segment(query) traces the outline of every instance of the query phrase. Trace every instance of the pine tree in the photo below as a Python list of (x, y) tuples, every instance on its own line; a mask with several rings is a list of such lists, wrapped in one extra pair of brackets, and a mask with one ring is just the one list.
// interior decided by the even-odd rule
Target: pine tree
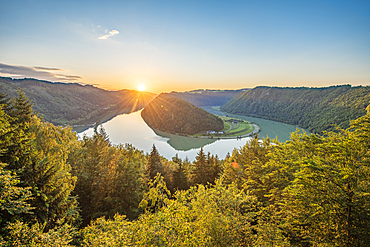
[(109, 137), (109, 136), (106, 132), (106, 131), (103, 126), (100, 126), (99, 130), (97, 130), (99, 131), (95, 133), (100, 136), (104, 141), (105, 142), (110, 146), (112, 145), (110, 140)]
[[(10, 100), (7, 94), (8, 93), (4, 93), (0, 91), (0, 105), (2, 105), (4, 111), (7, 112), (8, 112), (8, 108), (10, 103)], [(0, 90), (2, 87), (3, 86), (0, 86)]]
[(3, 116), (8, 119), (9, 123), (8, 131), (1, 131), (0, 138), (0, 144), (2, 152), (0, 157), (0, 161), (7, 164), (6, 169), (18, 175), (20, 179), (19, 187), (29, 187), (32, 194), (32, 198), (29, 202), (32, 208), (32, 215), (27, 214), (23, 215), (20, 219), (26, 222), (31, 223), (40, 222), (45, 228), (45, 230), (65, 222), (71, 222), (78, 216), (76, 199), (70, 196), (74, 188), (75, 179), (70, 174), (70, 166), (66, 161), (71, 148), (70, 144), (78, 141), (76, 136), (69, 128), (56, 127), (52, 124), (43, 122), (35, 116), (32, 116), (32, 105), (23, 92), (18, 90), (19, 97), (12, 100), (8, 110), (10, 116)]
[[(4, 110), (5, 111), (11, 127), (11, 131), (4, 133), (0, 133), (0, 140), (4, 141), (7, 140), (8, 145), (0, 157), (0, 161), (9, 165), (5, 168), (16, 171), (21, 177), (22, 169), (30, 162), (32, 154), (31, 141), (31, 137), (29, 131), (30, 124), (32, 119), (32, 105), (25, 95), (24, 92), (19, 89), (17, 98), (10, 100), (10, 102)], [(3, 101), (7, 101), (4, 97)], [(3, 105), (4, 107), (7, 105)]]
[(31, 142), (34, 153), (30, 163), (25, 166), (21, 175), (24, 184), (31, 187), (34, 198), (30, 204), (35, 207), (34, 211), (34, 216), (26, 219), (31, 222), (35, 216), (38, 222), (44, 224), (46, 230), (65, 223), (72, 223), (76, 220), (78, 216), (77, 199), (72, 194), (77, 178), (71, 175), (72, 169), (68, 161), (68, 157), (72, 150), (76, 147), (78, 140), (76, 134), (72, 132), (72, 128), (68, 127), (57, 127), (50, 123), (46, 123), (35, 117), (29, 131), (33, 137)]
[(182, 161), (178, 156), (178, 154), (176, 154), (176, 156), (172, 158), (173, 162), (174, 162), (178, 165), (176, 168), (176, 169), (173, 174), (174, 186), (175, 189), (180, 190), (185, 190), (189, 188), (188, 178), (187, 178), (185, 170), (183, 166), (183, 162)]
[(73, 152), (71, 162), (73, 168), (73, 172), (78, 178), (74, 192), (78, 197), (79, 204), (81, 208), (81, 213), (83, 221), (81, 225), (86, 226), (94, 216), (97, 207), (99, 207), (97, 198), (102, 198), (100, 196), (104, 188), (101, 188), (101, 183), (102, 170), (107, 170), (104, 160), (104, 157), (109, 157), (110, 143), (103, 136), (96, 133), (90, 138), (85, 136), (82, 141), (82, 146)]
[(212, 182), (210, 178), (211, 169), (210, 168), (207, 163), (207, 157), (204, 153), (203, 148), (202, 146), (199, 152), (196, 157), (196, 160), (193, 165), (191, 180), (193, 185), (200, 184), (205, 185), (209, 182)]
[[(32, 209), (30, 205), (31, 193), (29, 188), (24, 188), (20, 186), (21, 182), (18, 176), (14, 170), (9, 169), (7, 164), (0, 162), (0, 238), (4, 233), (3, 229), (8, 222), (13, 222), (17, 219), (20, 219), (22, 215), (30, 214)], [(13, 143), (12, 133), (14, 132), (15, 128), (10, 123), (12, 118), (2, 110), (3, 105), (0, 105), (0, 160), (5, 160), (4, 154), (7, 155), (9, 146)]]
[(171, 197), (171, 193), (168, 189), (163, 177), (161, 174), (157, 174), (153, 179), (148, 182), (149, 187), (149, 191), (144, 195), (142, 200), (138, 206), (148, 212), (152, 212), (153, 213), (164, 207), (166, 208), (169, 203), (169, 198)]
[(163, 172), (162, 164), (161, 163), (160, 156), (154, 144), (153, 145), (151, 152), (149, 156), (148, 162), (146, 168), (146, 175), (148, 179), (152, 180), (157, 174), (158, 173), (162, 174)]
[(11, 100), (10, 105), (11, 103), (11, 110), (9, 111), (9, 115), (14, 118), (14, 120), (13, 124), (16, 123), (27, 123), (31, 122), (33, 113), (32, 107), (33, 103), (29, 100), (23, 91), (22, 91), (19, 87), (17, 91), (18, 95), (19, 96)]
[(220, 176), (221, 170), (221, 168), (219, 160), (217, 155), (215, 156), (210, 154), (212, 153), (208, 152), (207, 157), (207, 166), (209, 170), (209, 182), (213, 184), (214, 184), (216, 179)]

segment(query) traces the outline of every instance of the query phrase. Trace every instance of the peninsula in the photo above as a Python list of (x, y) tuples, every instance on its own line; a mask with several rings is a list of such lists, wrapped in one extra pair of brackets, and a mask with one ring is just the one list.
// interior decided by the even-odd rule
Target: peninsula
[(214, 115), (204, 110), (181, 99), (173, 97), (168, 94), (162, 93), (146, 106), (141, 113), (143, 119), (153, 130), (171, 134), (172, 134), (197, 138), (224, 139), (239, 138), (255, 134), (259, 131), (259, 127), (255, 124), (244, 120)]

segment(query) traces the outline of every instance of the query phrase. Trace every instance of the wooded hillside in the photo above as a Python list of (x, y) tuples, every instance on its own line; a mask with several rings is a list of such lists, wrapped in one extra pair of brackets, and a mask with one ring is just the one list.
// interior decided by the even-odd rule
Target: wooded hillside
[(57, 125), (68, 124), (72, 125), (77, 124), (90, 124), (98, 121), (107, 114), (117, 114), (128, 113), (144, 108), (155, 96), (155, 94), (149, 93), (144, 93), (131, 90), (109, 91), (89, 85), (84, 86), (76, 83), (55, 83), (47, 81), (43, 81), (34, 79), (16, 79), (0, 77), (0, 91), (7, 94), (11, 97), (16, 97), (19, 86), (24, 91), (27, 96), (33, 103), (33, 110), (42, 114), (45, 120)]
[(118, 246), (290, 246), (368, 246), (370, 241), (370, 106), (367, 107), (367, 114), (351, 122), (351, 128), (329, 133), (323, 136), (296, 132), (292, 133), (290, 141), (283, 143), (268, 138), (260, 140), (256, 137), (235, 149), (222, 160), (216, 155), (199, 150), (193, 162), (179, 158), (177, 154), (170, 161), (162, 157), (154, 144), (149, 155), (128, 144), (113, 145), (103, 128), (96, 131), (93, 136), (79, 139), (70, 127), (57, 126), (43, 121), (32, 114), (32, 106), (24, 93), (20, 92), (13, 100), (0, 93), (0, 246), (48, 246), (52, 247), (71, 246), (113, 247)]
[(199, 106), (220, 106), (225, 104), (235, 96), (240, 93), (248, 90), (250, 89), (230, 90), (211, 90), (205, 89), (207, 90), (199, 89), (201, 90), (196, 90), (184, 92), (171, 92), (170, 95), (177, 98), (184, 100), (194, 105)]
[(224, 127), (223, 121), (218, 117), (209, 113), (202, 109), (183, 100), (177, 98), (171, 97), (171, 95), (162, 93), (158, 96), (150, 103), (145, 107), (141, 114), (145, 122), (152, 128), (160, 130), (168, 133), (177, 134), (193, 135), (193, 134), (208, 130), (221, 131)]
[(357, 118), (365, 114), (365, 109), (370, 100), (370, 87), (352, 87), (349, 85), (342, 85), (323, 88), (304, 88), (306, 87), (297, 88), (258, 87), (240, 94), (236, 96), (226, 104), (221, 107), (221, 110), (231, 113), (259, 117), (299, 126), (306, 129), (311, 132), (319, 133), (326, 130), (332, 130), (336, 127), (332, 125), (337, 125), (343, 128), (348, 128), (349, 121)]

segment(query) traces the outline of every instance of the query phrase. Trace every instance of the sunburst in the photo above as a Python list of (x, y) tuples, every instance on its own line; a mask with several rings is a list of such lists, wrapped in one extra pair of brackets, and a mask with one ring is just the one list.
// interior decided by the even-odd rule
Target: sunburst
[(145, 85), (144, 84), (140, 84), (138, 87), (139, 92), (140, 91), (144, 91), (145, 89)]

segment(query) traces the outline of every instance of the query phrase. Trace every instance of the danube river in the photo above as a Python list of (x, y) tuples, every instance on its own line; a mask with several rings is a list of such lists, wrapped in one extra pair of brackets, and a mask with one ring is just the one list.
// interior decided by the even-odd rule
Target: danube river
[[(224, 159), (227, 153), (246, 144), (250, 137), (239, 139), (223, 139), (219, 140), (213, 139), (205, 139), (185, 137), (167, 134), (166, 137), (159, 135), (162, 133), (155, 133), (143, 120), (140, 115), (141, 111), (128, 114), (119, 115), (108, 121), (102, 124), (113, 144), (125, 143), (129, 143), (148, 154), (154, 144), (161, 155), (168, 159), (170, 159), (176, 155), (183, 159), (187, 157), (190, 161), (194, 160), (201, 146), (207, 154), (209, 151), (212, 155), (217, 155), (220, 159)], [(255, 123), (260, 126), (261, 130), (258, 134), (258, 138), (262, 138), (268, 136), (271, 138), (277, 137), (280, 142), (284, 142), (289, 139), (290, 133), (295, 131), (297, 127), (295, 126), (268, 120), (243, 116), (239, 115), (227, 114), (234, 117), (247, 120)], [(214, 114), (222, 115), (223, 113), (210, 107), (205, 107), (204, 109)], [(79, 134), (80, 138), (84, 135), (91, 136), (94, 130), (91, 128)]]

